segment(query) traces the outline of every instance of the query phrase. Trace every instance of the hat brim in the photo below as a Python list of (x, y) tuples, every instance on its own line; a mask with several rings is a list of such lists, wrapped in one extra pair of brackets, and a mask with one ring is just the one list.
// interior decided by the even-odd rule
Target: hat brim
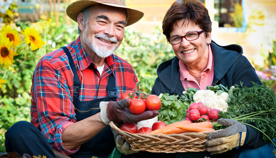
[(144, 13), (138, 10), (126, 7), (126, 6), (119, 5), (107, 3), (103, 3), (91, 0), (79, 0), (72, 3), (67, 7), (66, 12), (69, 17), (73, 20), (77, 22), (77, 18), (78, 14), (86, 8), (93, 5), (98, 4), (100, 4), (115, 7), (119, 8), (123, 8), (126, 9), (128, 16), (127, 26), (131, 25), (135, 23), (141, 19), (144, 15)]

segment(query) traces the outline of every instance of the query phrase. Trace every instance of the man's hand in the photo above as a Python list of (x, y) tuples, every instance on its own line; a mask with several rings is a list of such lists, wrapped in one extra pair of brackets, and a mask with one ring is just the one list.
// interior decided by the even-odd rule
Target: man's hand
[(129, 143), (124, 140), (121, 136), (122, 135), (118, 135), (115, 140), (117, 149), (123, 154), (126, 155), (137, 153), (139, 152), (137, 151), (135, 151), (131, 150), (131, 147)]
[(110, 121), (112, 121), (116, 123), (122, 122), (131, 123), (136, 123), (142, 120), (144, 120), (152, 118), (158, 115), (160, 113), (156, 110), (150, 111), (146, 111), (141, 114), (132, 114), (129, 110), (128, 108), (130, 103), (129, 99), (125, 99), (117, 102), (113, 101), (107, 102), (100, 102), (101, 113), (100, 115), (103, 122), (107, 125), (108, 125)]
[(236, 147), (243, 146), (246, 136), (247, 129), (245, 125), (242, 124), (235, 120), (227, 119), (221, 119), (223, 118), (219, 119), (216, 122), (224, 126), (228, 126), (229, 127), (220, 131), (210, 133), (207, 137), (206, 147), (208, 152), (211, 152), (212, 156), (214, 154), (218, 154), (223, 153)]
[(120, 134), (113, 129), (111, 129), (113, 133), (115, 142), (116, 143), (116, 147), (122, 154), (127, 155), (136, 153), (139, 151), (135, 151), (131, 150), (131, 148), (130, 144), (123, 139)]

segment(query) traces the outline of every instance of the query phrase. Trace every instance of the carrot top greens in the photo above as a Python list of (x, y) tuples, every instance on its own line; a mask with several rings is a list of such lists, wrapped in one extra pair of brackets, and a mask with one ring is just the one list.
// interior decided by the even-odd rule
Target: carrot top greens
[(228, 103), (229, 107), (228, 106), (227, 112), (219, 112), (219, 116), (222, 118), (228, 118), (233, 119), (250, 126), (257, 129), (262, 133), (263, 133), (263, 137), (264, 141), (270, 140), (276, 137), (276, 97), (273, 92), (273, 91), (268, 88), (264, 85), (260, 85), (253, 83), (254, 86), (252, 87), (239, 86), (231, 87), (228, 93), (229, 95)]

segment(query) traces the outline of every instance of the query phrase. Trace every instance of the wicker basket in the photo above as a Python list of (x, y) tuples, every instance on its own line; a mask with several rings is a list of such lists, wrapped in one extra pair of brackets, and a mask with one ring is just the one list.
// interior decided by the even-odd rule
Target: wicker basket
[(134, 151), (145, 151), (155, 153), (162, 153), (193, 152), (201, 152), (206, 151), (205, 144), (207, 135), (213, 131), (203, 132), (190, 132), (178, 134), (166, 134), (162, 135), (154, 134), (140, 134), (136, 133), (134, 134), (127, 132), (124, 131), (120, 129), (112, 122), (110, 122), (110, 124), (111, 128), (117, 131), (122, 137), (124, 139), (129, 143)]

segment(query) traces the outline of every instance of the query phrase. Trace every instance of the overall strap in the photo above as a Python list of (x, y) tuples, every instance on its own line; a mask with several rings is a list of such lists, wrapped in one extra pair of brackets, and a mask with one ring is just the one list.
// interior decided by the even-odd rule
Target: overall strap
[(112, 72), (111, 75), (110, 75), (108, 80), (108, 84), (106, 88), (107, 89), (108, 97), (113, 98), (117, 98), (117, 93), (116, 86), (115, 77)]
[(78, 77), (74, 62), (73, 61), (72, 57), (68, 49), (66, 49), (68, 48), (64, 46), (63, 48), (62, 46), (62, 48), (66, 54), (69, 60), (69, 63), (74, 75), (74, 79), (73, 92), (73, 101), (74, 105), (76, 105), (78, 100), (80, 87), (81, 85), (81, 83)]

